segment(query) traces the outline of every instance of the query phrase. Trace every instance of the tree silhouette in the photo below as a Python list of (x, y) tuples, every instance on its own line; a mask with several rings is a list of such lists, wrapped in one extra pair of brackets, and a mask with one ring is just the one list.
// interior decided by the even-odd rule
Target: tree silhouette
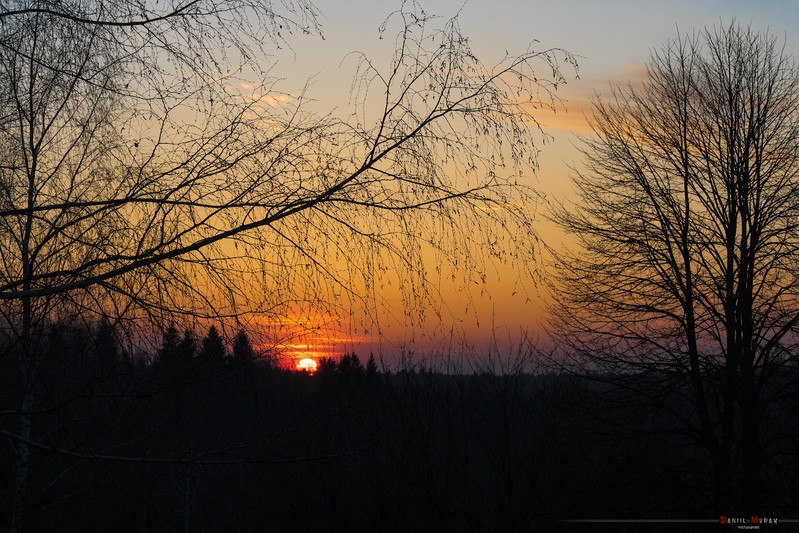
[(185, 330), (182, 337), (174, 323), (170, 324), (164, 331), (161, 345), (158, 350), (153, 366), (161, 374), (159, 381), (166, 384), (176, 381), (187, 380), (197, 364), (194, 358), (196, 349), (194, 335), (191, 330)]
[(377, 374), (378, 368), (374, 356), (374, 354), (370, 354), (369, 358), (365, 367), (365, 372), (367, 376), (372, 377)]
[(232, 356), (234, 364), (243, 365), (251, 362), (257, 357), (246, 331), (240, 330), (233, 340), (232, 351)]
[(174, 324), (170, 324), (166, 329), (163, 334), (162, 344), (158, 351), (158, 359), (163, 362), (170, 360), (177, 360), (177, 356), (180, 342), (181, 341), (179, 333)]
[(577, 367), (619, 387), (612, 395), (606, 387), (597, 387), (597, 396), (628, 403), (629, 408), (648, 406), (667, 433), (686, 436), (703, 447), (712, 489), (708, 495), (715, 511), (756, 512), (767, 490), (773, 503), (784, 491), (780, 484), (768, 488), (767, 475), (782, 460), (773, 444), (784, 437), (776, 418), (784, 407), (784, 388), (793, 381), (799, 313), (796, 258), (799, 229), (795, 223), (799, 207), (799, 70), (773, 37), (733, 23), (672, 41), (652, 55), (643, 84), (615, 88), (610, 101), (597, 100), (592, 121), (595, 136), (584, 141), (585, 170), (575, 172), (580, 203), (556, 211), (557, 222), (576, 236), (581, 249), (572, 255), (559, 254), (554, 263), (559, 272), (552, 289), (557, 301), (553, 326)]
[(177, 347), (178, 356), (184, 367), (188, 368), (195, 356), (196, 348), (196, 344), (194, 332), (188, 329), (186, 329)]
[(209, 329), (207, 334), (202, 340), (198, 356), (201, 361), (212, 366), (218, 366), (224, 363), (227, 356), (227, 352), (224, 343), (224, 341), (216, 327), (212, 325)]
[[(21, 2), (7, 2), (0, 13), (0, 19), (24, 15), (39, 14), (61, 17), (80, 24), (98, 25), (122, 27), (129, 26), (153, 26), (157, 23), (171, 19), (201, 19), (219, 11), (220, 3), (206, 0), (189, 0), (166, 6), (160, 6), (134, 0), (119, 0), (112, 2), (97, 2), (85, 5), (84, 10), (71, 10), (61, 2), (42, 2), (32, 5)], [(260, 7), (270, 13), (276, 29), (280, 23), (296, 27), (297, 22), (286, 16), (274, 11), (272, 4), (266, 1)], [(282, 6), (288, 11), (301, 13), (304, 9), (310, 15), (314, 13), (312, 6), (304, 1)], [(240, 1), (227, 3), (227, 10), (237, 10), (246, 8), (257, 9), (260, 3)]]

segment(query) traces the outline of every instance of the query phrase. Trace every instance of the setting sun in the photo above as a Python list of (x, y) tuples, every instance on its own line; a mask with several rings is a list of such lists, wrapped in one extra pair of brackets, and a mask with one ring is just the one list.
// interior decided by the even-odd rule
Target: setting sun
[(317, 362), (310, 358), (303, 358), (297, 362), (296, 367), (298, 371), (302, 371), (307, 372), (311, 374), (315, 373), (317, 369)]

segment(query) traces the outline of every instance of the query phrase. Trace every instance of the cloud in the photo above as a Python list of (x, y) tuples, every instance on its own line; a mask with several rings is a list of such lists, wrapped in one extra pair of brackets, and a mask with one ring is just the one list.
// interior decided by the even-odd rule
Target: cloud
[(258, 86), (245, 82), (241, 82), (235, 85), (229, 85), (228, 90), (236, 94), (239, 98), (249, 103), (260, 104), (275, 108), (284, 104), (291, 104), (295, 103), (297, 99), (294, 95), (273, 91), (263, 86)]
[(532, 109), (529, 110), (530, 115), (536, 119), (546, 132), (553, 129), (581, 133), (591, 132), (587, 117), (590, 117), (591, 111), (593, 106), (591, 102), (590, 98), (572, 97), (556, 104), (555, 109), (547, 107)]
[(640, 88), (647, 76), (646, 66), (637, 65), (623, 65), (611, 72), (603, 73), (602, 77), (581, 78), (576, 85), (568, 85), (558, 94), (562, 99), (554, 108), (544, 107), (526, 109), (541, 125), (545, 131), (557, 130), (585, 134), (592, 133), (590, 122), (594, 106), (594, 99), (598, 96), (605, 99), (609, 98), (613, 87), (632, 85), (635, 88)]

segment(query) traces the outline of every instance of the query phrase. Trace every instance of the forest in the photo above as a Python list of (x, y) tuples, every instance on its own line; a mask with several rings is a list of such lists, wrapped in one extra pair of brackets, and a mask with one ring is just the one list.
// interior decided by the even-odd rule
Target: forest
[[(487, 367), (467, 374), (415, 365), (388, 371), (371, 357), (365, 363), (355, 354), (323, 361), (315, 374), (278, 368), (266, 357), (256, 357), (245, 335), (239, 334), (228, 353), (214, 327), (203, 339), (168, 328), (156, 353), (133, 357), (121, 350), (107, 324), (92, 330), (61, 325), (48, 333), (36, 396), (42, 398), (36, 423), (48, 430), (36, 441), (23, 517), (29, 531), (417, 531), (421, 530), (496, 531), (602, 531), (603, 525), (578, 520), (617, 519), (713, 519), (713, 493), (705, 452), (653, 404), (644, 404), (593, 378), (521, 371), (523, 352), (502, 373)], [(785, 474), (797, 470), (791, 412), (783, 412), (765, 429), (781, 468), (765, 471), (760, 516), (791, 516), (796, 510), (796, 480)], [(21, 395), (8, 368), (3, 370), (3, 406), (15, 405)], [(684, 400), (679, 391), (663, 389), (648, 375), (648, 385), (677, 411)], [(2, 456), (3, 479), (12, 479), (13, 454), (5, 447)], [(633, 531), (673, 530), (675, 526), (644, 523), (624, 526)], [(2, 502), (8, 502), (11, 487), (4, 483)]]

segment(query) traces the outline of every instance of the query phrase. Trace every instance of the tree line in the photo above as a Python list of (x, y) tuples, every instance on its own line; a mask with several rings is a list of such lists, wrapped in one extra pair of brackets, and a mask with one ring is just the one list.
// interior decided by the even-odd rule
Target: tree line
[[(353, 353), (322, 361), (315, 375), (289, 370), (253, 353), (245, 335), (238, 334), (228, 354), (214, 326), (201, 340), (168, 326), (150, 353), (128, 354), (115, 339), (112, 328), (101, 323), (92, 329), (63, 324), (49, 331), (36, 396), (42, 398), (32, 441), (27, 497), (20, 505), (20, 517), (31, 531), (88, 531), (205, 531), (260, 530), (347, 531), (379, 528), (400, 531), (431, 528), (446, 530), (586, 530), (577, 520), (662, 516), (685, 519), (707, 516), (714, 509), (703, 484), (710, 472), (700, 445), (672, 428), (670, 418), (642, 404), (627, 403), (628, 398), (610, 386), (598, 387), (595, 376), (529, 372), (529, 364), (541, 356), (525, 348), (497, 368), (476, 357), (468, 372), (452, 364), (387, 367)], [(793, 508), (794, 480), (768, 475), (761, 486), (770, 499), (760, 512), (783, 515)], [(4, 371), (2, 409), (13, 407), (22, 393), (18, 381)], [(0, 454), (3, 479), (13, 479), (14, 450), (7, 447)], [(676, 391), (669, 399), (674, 410), (690, 414), (691, 404)], [(2, 484), (3, 516), (9, 516), (13, 485)], [(588, 407), (599, 395), (615, 409)], [(783, 412), (779, 421), (789, 422), (792, 414)], [(632, 530), (653, 530), (646, 523)], [(632, 430), (645, 423), (650, 431)]]

